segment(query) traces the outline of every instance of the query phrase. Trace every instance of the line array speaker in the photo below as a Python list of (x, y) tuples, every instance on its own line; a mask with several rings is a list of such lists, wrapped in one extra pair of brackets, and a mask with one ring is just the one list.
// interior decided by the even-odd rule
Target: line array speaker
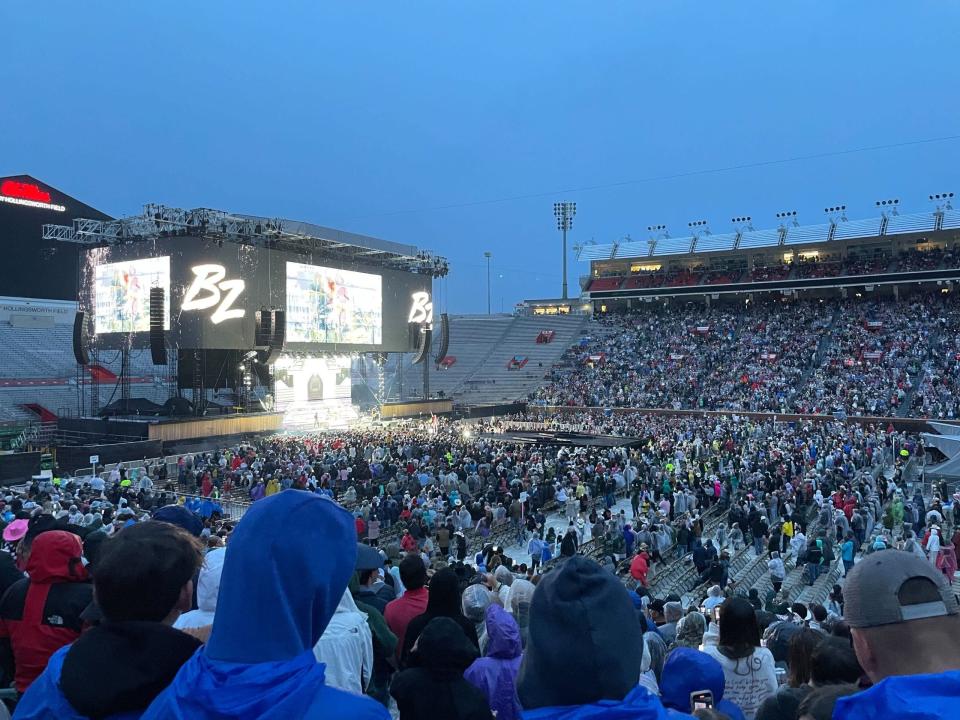
[(446, 356), (449, 346), (449, 337), (450, 331), (448, 314), (444, 313), (440, 315), (440, 333), (439, 346), (434, 356), (434, 361), (438, 366)]
[(255, 346), (258, 348), (266, 348), (272, 344), (274, 320), (274, 311), (265, 309), (261, 309), (255, 313), (256, 322), (255, 329)]
[(149, 303), (150, 325), (149, 333), (150, 341), (151, 358), (154, 365), (167, 365), (164, 324), (165, 290), (161, 287), (151, 287), (149, 293)]
[(89, 327), (87, 314), (83, 311), (78, 311), (75, 315), (73, 331), (73, 351), (77, 363), (84, 366), (89, 364)]
[(273, 346), (275, 352), (279, 352), (283, 350), (285, 343), (285, 310), (279, 309), (274, 311), (273, 316), (273, 333), (271, 345)]
[(285, 339), (285, 311), (281, 309), (262, 309), (256, 313), (255, 340), (255, 348), (258, 352), (257, 361), (263, 364), (275, 362), (284, 347)]
[(417, 364), (421, 363), (429, 357), (432, 334), (432, 330), (428, 327), (422, 326), (418, 334), (419, 340), (412, 363)]

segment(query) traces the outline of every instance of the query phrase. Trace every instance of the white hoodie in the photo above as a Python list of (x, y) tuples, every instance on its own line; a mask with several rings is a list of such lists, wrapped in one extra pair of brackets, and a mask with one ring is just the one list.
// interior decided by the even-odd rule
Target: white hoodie
[(314, 654), (318, 661), (326, 664), (325, 677), (325, 684), (355, 694), (362, 695), (371, 678), (373, 663), (372, 634), (367, 621), (367, 615), (358, 609), (348, 588), (344, 593), (336, 611), (320, 639), (314, 647)]
[(182, 614), (175, 622), (173, 627), (177, 629), (197, 628), (212, 625), (219, 593), (221, 576), (225, 559), (226, 548), (217, 548), (208, 552), (204, 559), (204, 563), (200, 571), (197, 586), (197, 599), (198, 609)]

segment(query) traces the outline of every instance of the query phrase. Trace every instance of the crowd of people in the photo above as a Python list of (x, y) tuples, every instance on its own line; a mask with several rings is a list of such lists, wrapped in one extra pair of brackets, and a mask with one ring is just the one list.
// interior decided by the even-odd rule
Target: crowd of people
[(790, 299), (708, 307), (700, 303), (665, 305), (650, 303), (625, 314), (601, 314), (591, 325), (590, 336), (569, 350), (530, 400), (543, 405), (763, 411), (825, 414), (840, 411), (853, 415), (894, 416), (911, 409), (931, 417), (954, 418), (957, 402), (954, 391), (960, 309), (954, 293), (934, 293), (897, 301), (856, 298), (845, 300)]
[(356, 516), (322, 494), (292, 487), (255, 502), (235, 526), (212, 519), (216, 532), (226, 532), (226, 547), (211, 547), (212, 529), (182, 505), (165, 506), (113, 529), (88, 532), (45, 512), (11, 520), (4, 532), (11, 576), (22, 563), (28, 576), (14, 578), (3, 598), (3, 621), (18, 696), (14, 718), (389, 718), (391, 709), (403, 720), (434, 718), (748, 718), (895, 717), (907, 707), (927, 713), (913, 717), (948, 717), (960, 694), (959, 608), (943, 573), (914, 553), (889, 548), (862, 557), (828, 607), (776, 604), (768, 612), (734, 591), (684, 609), (677, 596), (653, 600), (641, 584), (631, 591), (609, 570), (576, 552), (541, 574), (502, 561), (492, 573), (451, 557), (439, 562), (415, 550), (398, 555), (357, 541)]
[[(955, 632), (957, 605), (945, 603), (956, 566), (954, 542), (939, 531), (956, 520), (943, 488), (932, 505), (910, 490), (907, 467), (925, 452), (918, 438), (888, 428), (833, 422), (800, 424), (597, 412), (577, 417), (583, 431), (617, 431), (636, 440), (623, 447), (565, 445), (555, 440), (519, 443), (503, 431), (523, 427), (562, 429), (563, 418), (530, 416), (467, 424), (442, 422), (280, 436), (136, 468), (117, 467), (105, 478), (59, 478), (10, 492), (2, 502), (4, 552), (0, 552), (0, 668), (14, 692), (16, 718), (290, 718), (294, 717), (521, 718), (806, 717), (844, 694), (878, 684), (838, 703), (836, 712), (895, 701), (881, 679), (910, 673), (912, 659), (889, 660), (878, 640), (899, 631), (876, 622), (861, 600), (855, 615), (843, 612), (859, 570), (872, 584), (910, 561), (910, 590), (901, 603), (928, 607), (935, 592), (944, 598), (944, 612), (905, 619), (941, 634)], [(789, 605), (781, 594), (784, 557), (806, 564), (811, 583), (824, 564), (842, 562), (850, 575), (822, 606)], [(747, 545), (768, 560), (772, 592), (760, 598), (733, 583), (728, 559)], [(685, 607), (672, 587), (654, 587), (657, 570), (686, 558), (711, 590), (701, 603)], [(960, 670), (947, 650), (917, 664), (917, 672)], [(251, 501), (241, 520), (224, 519), (221, 504), (241, 496)], [(707, 532), (706, 511), (726, 513)], [(495, 528), (508, 528), (507, 541), (493, 541)], [(597, 562), (580, 552), (593, 539)]]

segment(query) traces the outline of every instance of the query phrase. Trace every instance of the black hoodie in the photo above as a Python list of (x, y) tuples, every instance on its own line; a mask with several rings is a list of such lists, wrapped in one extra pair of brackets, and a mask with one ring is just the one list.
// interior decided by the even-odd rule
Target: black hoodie
[(436, 617), (428, 623), (419, 637), (417, 649), (411, 656), (411, 662), (417, 665), (395, 675), (389, 691), (396, 701), (402, 720), (487, 720), (492, 717), (486, 695), (462, 677), (463, 673), (480, 654), (453, 619), (446, 617)]
[(517, 680), (518, 697), (525, 710), (543, 707), (585, 705), (602, 699), (621, 700), (637, 685), (641, 670), (643, 638), (629, 595), (620, 581), (593, 561), (581, 556), (574, 556), (543, 577), (533, 595), (530, 609), (529, 638)]
[(404, 637), (404, 643), (400, 653), (401, 666), (406, 666), (411, 649), (423, 630), (432, 619), (439, 617), (451, 618), (460, 626), (467, 638), (479, 652), (479, 643), (475, 624), (464, 617), (461, 607), (460, 581), (455, 571), (450, 567), (439, 570), (430, 581), (427, 607), (424, 613), (413, 618), (408, 625)]
[(83, 634), (67, 651), (59, 678), (59, 688), (70, 705), (79, 713), (91, 718), (104, 718), (118, 713), (144, 710), (162, 690), (168, 686), (183, 664), (202, 644), (187, 634), (161, 623), (131, 621), (102, 624)]

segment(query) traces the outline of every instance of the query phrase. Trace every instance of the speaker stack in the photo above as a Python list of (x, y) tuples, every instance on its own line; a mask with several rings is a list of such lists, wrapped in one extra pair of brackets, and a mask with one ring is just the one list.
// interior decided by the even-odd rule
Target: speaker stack
[(411, 332), (415, 334), (415, 353), (411, 363), (415, 364), (419, 364), (428, 358), (430, 353), (432, 334), (432, 329), (428, 326), (417, 323), (411, 323)]
[(149, 333), (151, 357), (154, 365), (167, 365), (167, 354), (164, 329), (165, 321), (164, 313), (165, 303), (165, 289), (161, 287), (152, 287), (149, 292), (149, 303), (150, 325)]
[(275, 362), (285, 344), (285, 311), (278, 309), (262, 309), (256, 313), (255, 340), (255, 348), (258, 352), (258, 362), (265, 364)]
[(87, 312), (82, 311), (78, 311), (75, 315), (73, 331), (73, 351), (77, 363), (84, 366), (89, 365), (89, 324)]
[(255, 313), (256, 320), (255, 331), (255, 347), (258, 349), (266, 349), (272, 344), (273, 332), (273, 319), (274, 311), (262, 309)]
[(440, 331), (439, 346), (434, 356), (434, 363), (439, 366), (447, 354), (449, 346), (449, 320), (447, 312), (440, 315)]

